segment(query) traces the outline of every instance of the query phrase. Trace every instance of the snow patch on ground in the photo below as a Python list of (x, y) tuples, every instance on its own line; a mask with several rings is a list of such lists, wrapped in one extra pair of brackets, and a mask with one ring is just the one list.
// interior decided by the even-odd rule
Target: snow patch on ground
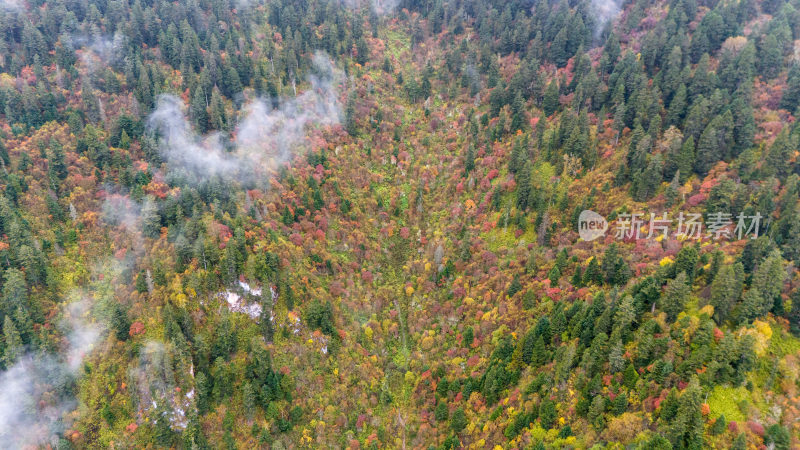
[(148, 417), (155, 421), (163, 420), (167, 422), (174, 431), (185, 430), (188, 424), (187, 411), (193, 411), (195, 407), (194, 398), (194, 389), (185, 377), (181, 375), (185, 371), (193, 374), (193, 367), (180, 357), (170, 343), (166, 344), (150, 340), (141, 351), (139, 363), (136, 367), (130, 369), (129, 374), (132, 388), (139, 402), (137, 421), (141, 425)]
[[(226, 290), (220, 294), (226, 302), (230, 311), (243, 313), (257, 321), (260, 317), (262, 313), (262, 306), (257, 302), (249, 303), (241, 294), (231, 290)], [(248, 283), (239, 280), (239, 286), (246, 297), (249, 296), (260, 297), (262, 292), (260, 288), (251, 287)]]
[(254, 288), (250, 286), (250, 285), (243, 281), (239, 281), (239, 284), (242, 289), (245, 293), (250, 294), (256, 296), (261, 296), (262, 291), (261, 288)]

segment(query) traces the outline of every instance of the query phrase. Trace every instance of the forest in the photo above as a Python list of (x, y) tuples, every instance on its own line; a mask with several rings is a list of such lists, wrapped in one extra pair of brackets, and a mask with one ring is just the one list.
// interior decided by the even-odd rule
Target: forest
[[(3, 0), (0, 4), (0, 448), (349, 449), (800, 449), (800, 0)], [(587, 238), (586, 217), (603, 219), (609, 229)], [(704, 227), (687, 233), (690, 218)]]

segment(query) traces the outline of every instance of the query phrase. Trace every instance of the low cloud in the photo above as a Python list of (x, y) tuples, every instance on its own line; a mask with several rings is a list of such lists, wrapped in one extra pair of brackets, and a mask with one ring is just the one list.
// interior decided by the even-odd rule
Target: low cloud
[(381, 16), (393, 13), (397, 8), (399, 6), (400, 0), (339, 0), (340, 4), (351, 9), (359, 9), (369, 7), (378, 15)]
[(105, 198), (102, 207), (102, 217), (104, 222), (108, 225), (114, 227), (121, 227), (125, 232), (133, 234), (138, 234), (140, 229), (140, 216), (142, 207), (139, 203), (131, 199), (128, 195), (124, 195), (119, 193), (108, 193)]
[(118, 63), (123, 59), (126, 36), (120, 32), (116, 32), (113, 37), (98, 35), (74, 34), (65, 39), (68, 46), (73, 49), (80, 60), (86, 66), (90, 73), (94, 73), (97, 69)]
[(65, 349), (61, 354), (55, 355), (28, 353), (0, 375), (0, 448), (19, 448), (44, 445), (54, 442), (65, 430), (64, 415), (76, 407), (77, 403), (72, 394), (82, 361), (98, 341), (105, 327), (92, 319), (91, 311), (92, 303), (87, 297), (67, 304), (59, 325), (66, 337)]
[(239, 123), (232, 139), (220, 133), (198, 136), (184, 114), (185, 106), (179, 98), (167, 94), (159, 97), (157, 107), (148, 120), (149, 129), (160, 135), (159, 151), (172, 170), (185, 171), (200, 182), (214, 176), (251, 182), (268, 176), (300, 149), (304, 147), (308, 127), (332, 125), (341, 122), (341, 112), (337, 84), (343, 78), (341, 72), (333, 66), (330, 59), (321, 52), (313, 56), (313, 73), (309, 77), (311, 88), (296, 97), (280, 101), (278, 108), (272, 108), (272, 102), (266, 99), (255, 99), (245, 106)]
[(0, 10), (15, 12), (21, 11), (25, 9), (25, 4), (23, 0), (0, 0)]
[(592, 10), (597, 20), (595, 32), (595, 36), (599, 37), (606, 25), (620, 14), (622, 5), (622, 0), (592, 0), (591, 4)]
[(117, 192), (110, 186), (105, 189), (105, 197), (101, 209), (101, 217), (105, 225), (111, 228), (118, 228), (128, 240), (124, 250), (133, 252), (124, 260), (130, 264), (130, 257), (141, 256), (145, 251), (142, 222), (144, 216), (152, 215), (156, 208), (150, 196), (145, 197), (141, 203), (134, 200), (127, 194)]
[(57, 351), (28, 351), (13, 364), (0, 374), (0, 449), (46, 446), (58, 447), (58, 441), (72, 426), (70, 413), (79, 406), (75, 395), (78, 381), (83, 374), (83, 362), (107, 334), (113, 304), (118, 301), (112, 294), (114, 286), (119, 284), (124, 272), (130, 268), (129, 263), (109, 258), (105, 258), (91, 267), (92, 282), (84, 288), (71, 290), (65, 297), (57, 318), (52, 321), (62, 338)]
[(370, 2), (373, 9), (378, 15), (383, 15), (392, 13), (396, 10), (399, 5), (400, 1), (398, 0), (371, 0)]

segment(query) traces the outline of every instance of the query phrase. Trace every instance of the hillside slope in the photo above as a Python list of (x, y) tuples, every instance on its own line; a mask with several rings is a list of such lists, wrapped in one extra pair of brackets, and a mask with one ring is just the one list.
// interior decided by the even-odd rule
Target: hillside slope
[[(0, 229), (2, 353), (0, 438), (11, 447), (106, 448), (576, 448), (605, 447), (660, 448), (791, 448), (800, 445), (800, 300), (797, 264), (800, 259), (800, 128), (795, 120), (800, 102), (800, 3), (795, 1), (706, 2), (637, 0), (624, 5), (577, 2), (404, 1), (396, 5), (314, 1), (47, 1), (7, 3), (0, 12), (0, 103), (2, 114)], [(610, 228), (594, 241), (580, 232), (584, 209), (603, 215)], [(692, 217), (704, 226), (696, 235), (684, 226)]]

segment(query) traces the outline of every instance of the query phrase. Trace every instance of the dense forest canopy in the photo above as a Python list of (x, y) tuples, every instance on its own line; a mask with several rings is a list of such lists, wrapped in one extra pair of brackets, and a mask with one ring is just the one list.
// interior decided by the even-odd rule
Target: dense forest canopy
[[(0, 9), (0, 448), (643, 448), (797, 448), (800, 437), (800, 0), (512, 0), (160, 0), (5, 0)], [(606, 233), (583, 235), (586, 217), (605, 220)], [(680, 232), (690, 216), (703, 222), (702, 233)]]

